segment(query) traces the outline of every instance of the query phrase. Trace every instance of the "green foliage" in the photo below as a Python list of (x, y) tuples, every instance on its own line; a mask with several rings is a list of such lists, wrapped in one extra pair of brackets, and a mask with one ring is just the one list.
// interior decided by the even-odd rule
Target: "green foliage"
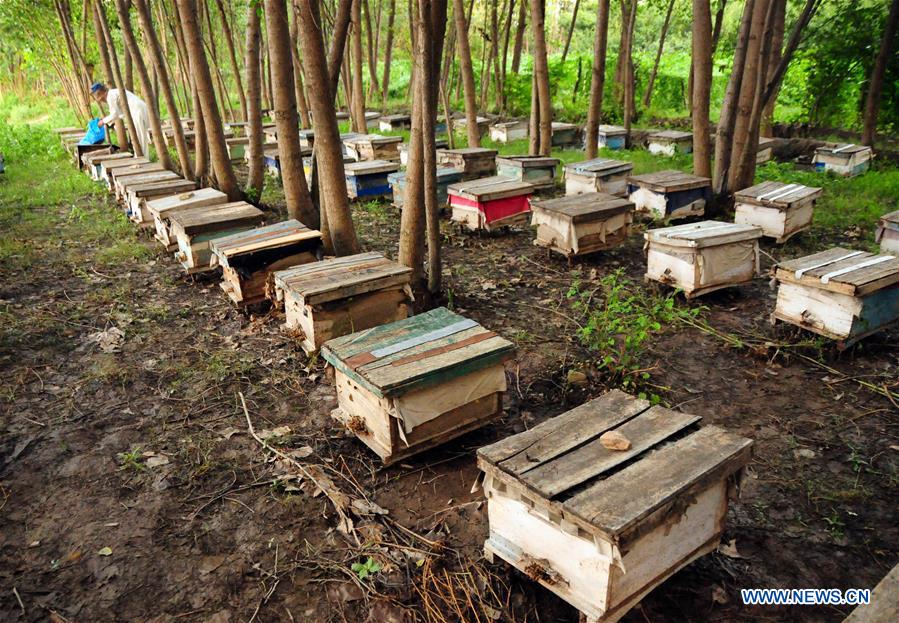
[(132, 448), (130, 451), (119, 453), (118, 456), (120, 466), (119, 471), (129, 471), (140, 472), (146, 470), (146, 465), (142, 462), (143, 456), (140, 448)]
[(381, 565), (375, 561), (372, 557), (368, 557), (364, 563), (353, 563), (351, 566), (351, 570), (357, 574), (358, 578), (362, 581), (366, 580), (368, 577), (373, 575), (382, 569)]

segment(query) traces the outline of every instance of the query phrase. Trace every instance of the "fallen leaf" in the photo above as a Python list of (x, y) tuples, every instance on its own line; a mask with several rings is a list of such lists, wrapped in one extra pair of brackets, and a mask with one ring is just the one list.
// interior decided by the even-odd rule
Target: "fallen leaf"
[(588, 380), (586, 374), (580, 371), (574, 370), (569, 370), (567, 374), (567, 380), (568, 384), (573, 385), (586, 385)]
[(363, 599), (364, 595), (362, 591), (356, 584), (345, 582), (331, 584), (326, 588), (326, 593), (329, 600), (335, 602), (351, 602)]
[(600, 442), (606, 449), (617, 451), (625, 451), (631, 448), (631, 443), (629, 439), (620, 432), (614, 430), (612, 431), (607, 431), (600, 436)]
[(492, 281), (484, 281), (482, 284), (482, 289), (486, 291), (489, 290), (495, 290), (497, 287), (496, 283)]
[(163, 455), (158, 455), (150, 457), (146, 460), (145, 465), (150, 468), (154, 468), (163, 466), (169, 464), (169, 458)]
[(736, 547), (736, 539), (732, 539), (728, 542), (719, 544), (717, 551), (721, 554), (730, 558), (737, 559), (742, 559), (744, 558), (738, 551)]
[(309, 457), (313, 454), (313, 448), (307, 445), (293, 450), (288, 453), (292, 458), (297, 459), (301, 459)]
[(86, 338), (85, 343), (90, 344), (95, 344), (105, 353), (112, 353), (117, 352), (124, 341), (124, 333), (118, 328), (114, 326), (106, 330), (93, 333)]
[(111, 548), (109, 547), (104, 547), (97, 552), (98, 555), (106, 557), (111, 556), (113, 552)]
[(32, 548), (37, 547), (40, 545), (40, 541), (38, 540), (36, 540), (29, 543), (29, 547)]
[(358, 498), (353, 500), (351, 505), (355, 513), (360, 516), (375, 515), (388, 515), (389, 511), (374, 503), (360, 498)]
[(234, 435), (243, 433), (243, 431), (234, 427), (230, 427), (223, 430), (219, 433), (224, 439), (229, 440)]
[(290, 427), (285, 425), (285, 426), (276, 427), (275, 429), (265, 429), (259, 432), (259, 437), (264, 440), (281, 437), (285, 437), (291, 433)]
[(799, 458), (812, 459), (816, 457), (816, 453), (812, 450), (803, 448), (803, 449), (794, 450), (794, 457)]

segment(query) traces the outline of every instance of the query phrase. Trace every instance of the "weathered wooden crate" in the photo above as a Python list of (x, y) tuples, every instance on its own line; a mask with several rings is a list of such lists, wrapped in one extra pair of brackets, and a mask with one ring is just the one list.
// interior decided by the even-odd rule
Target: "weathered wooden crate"
[(456, 183), (448, 185), (448, 193), (452, 221), (471, 231), (490, 231), (499, 227), (527, 223), (530, 212), (529, 200), (534, 188), (530, 183), (499, 176), (480, 179)]
[(108, 188), (113, 189), (111, 181), (116, 170), (120, 168), (125, 168), (137, 165), (149, 164), (149, 160), (144, 157), (133, 157), (129, 158), (102, 160), (99, 165), (98, 178), (106, 184)]
[(348, 198), (353, 199), (365, 199), (386, 196), (391, 194), (391, 188), (387, 178), (389, 174), (399, 170), (399, 163), (380, 160), (365, 160), (367, 161), (353, 162), (344, 165)]
[[(462, 174), (460, 170), (450, 167), (438, 167), (436, 171), (437, 179), (437, 193), (438, 203), (442, 206), (448, 206), (448, 185), (461, 181)], [(403, 204), (406, 185), (406, 171), (399, 171), (388, 175), (388, 183), (390, 184), (392, 192), (392, 202), (395, 207), (401, 208)]]
[[(364, 114), (367, 129), (374, 129), (379, 127), (379, 121), (382, 116), (380, 112), (372, 111), (366, 111)], [(410, 121), (411, 123), (411, 116)]]
[(497, 175), (530, 183), (534, 187), (535, 191), (555, 189), (556, 172), (560, 159), (549, 157), (520, 155), (496, 157)]
[(817, 148), (812, 162), (816, 170), (822, 172), (829, 172), (839, 176), (852, 177), (862, 174), (869, 169), (873, 153), (869, 146), (852, 144), (841, 144), (837, 145), (827, 146)]
[(266, 143), (277, 143), (277, 129), (276, 124), (272, 123), (264, 126), (263, 131), (264, 139)]
[(145, 163), (147, 164), (134, 165), (128, 168), (121, 168), (113, 170), (110, 174), (110, 178), (115, 196), (117, 200), (122, 201), (126, 200), (126, 190), (129, 186), (164, 180), (181, 178), (178, 174), (166, 169), (159, 163)]
[(312, 149), (314, 146), (314, 129), (303, 129), (299, 131), (300, 139), (300, 143), (302, 147)]
[(875, 236), (875, 240), (880, 246), (881, 253), (895, 253), (899, 254), (899, 210), (880, 216)]
[(772, 323), (779, 320), (793, 324), (836, 341), (841, 349), (899, 320), (899, 258), (886, 254), (875, 255), (864, 251), (849, 250), (837, 247), (801, 258), (780, 263), (774, 269), (774, 277), (778, 283), (777, 303), (771, 318)]
[[(400, 163), (403, 167), (408, 166), (409, 154), (409, 147), (408, 143), (400, 143), (397, 147), (399, 153)], [(448, 143), (447, 139), (435, 139), (435, 149), (443, 149), (447, 147)]]
[(869, 602), (857, 606), (842, 623), (894, 623), (899, 617), (899, 563), (872, 589)]
[(302, 347), (307, 354), (315, 353), (330, 339), (408, 318), (413, 298), (410, 285), (411, 269), (387, 259), (379, 253), (363, 253), (350, 256), (328, 259), (275, 272), (273, 278), (275, 298), (284, 305), (286, 327), (296, 333)]
[[(490, 126), (490, 119), (480, 116), (476, 116), (476, 121), (479, 137), (483, 138), (488, 133)], [(467, 117), (461, 117), (461, 118), (454, 120), (454, 126), (461, 131), (467, 131), (467, 126), (468, 124)]]
[(491, 140), (502, 143), (506, 143), (510, 141), (527, 138), (529, 127), (527, 120), (514, 121), (500, 122), (493, 125), (490, 130), (490, 136)]
[(245, 305), (266, 299), (266, 284), (272, 272), (318, 260), (322, 255), (321, 232), (310, 229), (298, 221), (291, 219), (285, 221), (215, 239), (210, 244), (212, 255), (210, 266), (222, 266), (223, 277), (221, 287), (236, 305)]
[(575, 146), (582, 144), (582, 136), (581, 129), (578, 125), (564, 122), (552, 122), (551, 126), (552, 136), (551, 145), (557, 147)]
[(203, 188), (180, 194), (162, 197), (147, 202), (147, 209), (153, 220), (155, 229), (155, 238), (169, 250), (173, 250), (178, 243), (170, 233), (169, 222), (170, 217), (176, 213), (197, 208), (223, 204), (228, 203), (227, 195), (213, 188)]
[(605, 158), (598, 158), (565, 166), (565, 183), (566, 195), (575, 195), (598, 192), (624, 196), (627, 191), (627, 179), (633, 169), (633, 163), (629, 162)]
[(380, 116), (377, 124), (380, 131), (398, 131), (411, 128), (411, 116), (408, 114), (393, 114)]
[(118, 146), (111, 144), (102, 144), (93, 146), (98, 148), (80, 153), (79, 158), (78, 167), (88, 175), (92, 175), (92, 159), (113, 155), (119, 153)]
[(470, 147), (455, 149), (437, 149), (437, 164), (462, 170), (462, 180), (467, 181), (496, 175), (496, 164), (495, 159), (498, 154), (497, 150), (478, 147)]
[(182, 194), (196, 189), (196, 182), (181, 178), (177, 177), (126, 186), (126, 202), (129, 218), (136, 224), (143, 228), (154, 226), (153, 220), (147, 208), (147, 202), (159, 198), (171, 195)]
[(264, 215), (261, 210), (243, 201), (195, 207), (170, 214), (170, 236), (175, 241), (177, 249), (176, 256), (188, 274), (192, 274), (212, 269), (212, 260), (211, 242), (216, 239), (252, 229), (264, 222)]
[(230, 159), (233, 162), (240, 162), (244, 160), (247, 152), (250, 139), (244, 136), (243, 136), (226, 139), (226, 144), (228, 148)]
[(473, 321), (441, 307), (416, 316), (331, 340), (322, 346), (322, 356), (334, 367), (339, 407), (331, 413), (388, 464), (443, 443), (482, 426), (502, 414), (502, 396), (507, 387), (503, 363), (514, 355), (514, 345)]
[(758, 164), (762, 164), (773, 159), (774, 147), (777, 143), (777, 139), (772, 138), (760, 137), (759, 140), (756, 162)]
[[(311, 189), (312, 181), (312, 168), (313, 160), (312, 156), (307, 156), (303, 158), (303, 169), (307, 184)], [(346, 165), (350, 163), (356, 162), (354, 159), (348, 156), (344, 155), (343, 158), (343, 164)]]
[(768, 181), (737, 192), (734, 196), (735, 206), (735, 222), (761, 227), (764, 236), (773, 238), (780, 245), (794, 235), (811, 227), (815, 203), (822, 193), (822, 188), (809, 187), (799, 184), (790, 184), (774, 181)]
[(90, 177), (96, 181), (101, 181), (101, 167), (104, 162), (112, 162), (135, 158), (130, 152), (119, 152), (108, 154), (97, 153), (86, 155), (84, 159), (86, 166), (85, 171)]
[(592, 193), (531, 202), (532, 219), (531, 224), (537, 227), (537, 236), (533, 244), (551, 249), (569, 258), (618, 247), (629, 237), (633, 220), (634, 204), (625, 199), (608, 194)]
[[(263, 152), (263, 164), (266, 171), (274, 177), (280, 179), (281, 175), (281, 166), (279, 149), (276, 143), (274, 146), (266, 145)], [(311, 156), (312, 152), (311, 148), (301, 147), (301, 157), (306, 157)]]
[(692, 133), (675, 130), (666, 130), (650, 134), (648, 138), (648, 149), (653, 155), (673, 156), (678, 153), (691, 153), (693, 149), (693, 138)]
[(603, 124), (598, 127), (597, 145), (600, 149), (604, 148), (614, 150), (618, 150), (626, 148), (628, 133), (624, 127)]
[(373, 134), (360, 135), (343, 140), (344, 145), (350, 157), (357, 161), (374, 160), (384, 160), (399, 163), (400, 159), (398, 147), (402, 140), (401, 136), (385, 136)]
[[(521, 433), (478, 450), (478, 466), (484, 473), (484, 491), (487, 498), (489, 533), (484, 552), (489, 561), (498, 556), (581, 611), (588, 623), (611, 623), (618, 620), (652, 590), (694, 560), (717, 549), (724, 530), (729, 502), (737, 496), (744, 469), (751, 457), (753, 441), (715, 426), (698, 427), (700, 417), (657, 406), (615, 390)], [(631, 442), (627, 450), (610, 450), (602, 443), (602, 435), (613, 430)]]
[(756, 226), (714, 221), (703, 221), (648, 231), (644, 234), (647, 259), (647, 270), (645, 278), (682, 289), (688, 299), (713, 291), (749, 282), (759, 275), (759, 250), (758, 241), (762, 235), (762, 230)]
[(711, 182), (709, 178), (701, 177), (675, 170), (664, 171), (627, 177), (627, 196), (635, 204), (637, 212), (662, 220), (670, 220), (703, 215), (707, 204), (711, 199)]
[(118, 149), (117, 145), (104, 142), (102, 143), (87, 145), (76, 144), (73, 149), (72, 153), (75, 163), (81, 171), (84, 169), (84, 158), (93, 153), (110, 154), (115, 153)]

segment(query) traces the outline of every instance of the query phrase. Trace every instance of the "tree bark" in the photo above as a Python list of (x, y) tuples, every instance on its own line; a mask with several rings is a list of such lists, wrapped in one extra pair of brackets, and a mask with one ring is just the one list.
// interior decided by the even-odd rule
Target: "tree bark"
[[(770, 52), (766, 64), (767, 69), (766, 82), (772, 81), (781, 58), (785, 27), (785, 18), (786, 0), (775, 0), (775, 8), (773, 28), (771, 36)], [(776, 102), (776, 93), (764, 106), (759, 133), (760, 136), (771, 136), (774, 109)]]
[(623, 125), (629, 136), (632, 123), (636, 112), (635, 107), (635, 84), (634, 67), (632, 54), (633, 50), (633, 38), (636, 20), (637, 4), (636, 0), (627, 0), (628, 10), (625, 31), (625, 39), (623, 71), (624, 93), (624, 116)]
[(364, 4), (365, 25), (366, 35), (367, 57), (370, 83), (368, 99), (373, 99), (379, 92), (380, 88), (378, 83), (377, 68), (377, 60), (371, 16), (370, 5), (369, 0), (363, 0)]
[(457, 46), (464, 91), (467, 132), (469, 147), (480, 147), (480, 137), (477, 122), (477, 117), (475, 85), (469, 41), (468, 24), (465, 13), (463, 0), (454, 0), (453, 8), (456, 27)]
[(386, 105), (389, 95), (390, 73), (392, 50), (393, 44), (395, 13), (395, 8), (396, 0), (390, 0), (388, 16), (387, 31), (387, 37), (385, 47), (384, 66), (383, 79), (381, 84), (382, 92), (382, 108), (386, 107)]
[(692, 45), (693, 86), (692, 101), (693, 149), (693, 169), (696, 176), (711, 177), (710, 132), (709, 112), (712, 71), (711, 46), (711, 13), (709, 0), (693, 0)]
[(247, 6), (245, 56), (245, 66), (247, 85), (247, 135), (249, 140), (248, 149), (249, 168), (246, 189), (247, 195), (256, 202), (261, 198), (264, 185), (262, 102), (262, 86), (260, 60), (261, 32), (259, 13), (255, 4), (251, 3)]
[(288, 0), (288, 12), (293, 14), (290, 20), (289, 36), (292, 62), (294, 74), (294, 82), (295, 96), (298, 109), (300, 126), (306, 128), (312, 127), (307, 98), (306, 98), (303, 75), (303, 69), (296, 43), (298, 40), (298, 21), (296, 15), (296, 10), (293, 5), (292, 0)]
[(590, 98), (586, 131), (586, 151), (588, 160), (596, 157), (598, 146), (598, 131), (602, 110), (606, 64), (609, 12), (609, 0), (598, 0), (596, 26), (591, 77)]
[(644, 92), (643, 102), (644, 108), (650, 105), (653, 88), (661, 58), (665, 41), (669, 27), (675, 0), (670, 0), (660, 34), (659, 43), (654, 63), (648, 81), (645, 93)]
[[(110, 88), (115, 88), (118, 83), (116, 77), (116, 72), (114, 71), (101, 20), (97, 3), (91, 0), (91, 11), (97, 43), (106, 76), (107, 83)], [(127, 146), (128, 140), (124, 125), (120, 120), (116, 120), (114, 127), (118, 143), (123, 149)]]
[(422, 16), (423, 34), (420, 38), (423, 42), (423, 61), (426, 69), (422, 77), (423, 88), (421, 90), (427, 97), (422, 123), (422, 136), (424, 156), (424, 195), (428, 257), (427, 263), (428, 289), (433, 295), (441, 291), (442, 273), (440, 227), (440, 207), (437, 194), (438, 190), (436, 152), (436, 127), (441, 60), (446, 32), (447, 0), (435, 0), (431, 2), (418, 2)]
[(362, 35), (361, 10), (362, 0), (354, 0), (352, 11), (351, 43), (352, 75), (351, 79), (352, 89), (352, 103), (351, 110), (352, 124), (355, 132), (366, 134), (365, 105), (365, 96), (363, 86), (363, 56)]
[[(340, 0), (333, 27), (333, 35), (331, 39), (327, 57), (327, 67), (330, 77), (332, 97), (336, 99), (340, 77), (346, 78), (346, 72), (341, 72), (352, 15), (353, 0)], [(349, 106), (349, 97), (347, 102)]]
[(873, 147), (876, 133), (876, 128), (884, 77), (888, 60), (889, 60), (899, 21), (899, 0), (893, 0), (886, 22), (880, 48), (874, 64), (869, 82), (864, 111), (862, 143)]
[(534, 156), (539, 155), (540, 151), (540, 100), (537, 85), (537, 78), (536, 71), (532, 71), (531, 78), (531, 99), (530, 106), (528, 135), (529, 139), (528, 144), (528, 154)]
[(544, 19), (545, 15), (545, 0), (530, 0), (531, 7), (533, 44), (534, 70), (539, 102), (539, 154), (549, 156), (551, 152), (552, 140), (552, 107), (549, 80)]
[(508, 9), (506, 14), (503, 37), (501, 69), (498, 91), (500, 112), (505, 113), (507, 105), (507, 97), (505, 92), (505, 88), (508, 64), (509, 49), (509, 45), (511, 34), (512, 17), (515, 9), (515, 0), (510, 0)]
[(580, 0), (576, 0), (572, 13), (572, 16), (565, 42), (561, 59), (563, 65), (567, 57), (576, 23), (579, 8)]
[(519, 73), (523, 45), (527, 11), (528, 0), (520, 0), (520, 4), (516, 29), (511, 67), (511, 72), (516, 74)]

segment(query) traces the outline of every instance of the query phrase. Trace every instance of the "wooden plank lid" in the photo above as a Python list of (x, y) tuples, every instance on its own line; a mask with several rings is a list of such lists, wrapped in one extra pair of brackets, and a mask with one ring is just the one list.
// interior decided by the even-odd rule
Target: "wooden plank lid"
[(567, 172), (582, 174), (595, 174), (599, 176), (609, 175), (631, 171), (633, 168), (633, 163), (614, 159), (604, 158), (596, 158), (590, 160), (569, 164), (565, 168)]
[(344, 165), (345, 174), (349, 176), (377, 174), (382, 173), (392, 173), (399, 170), (399, 163), (382, 160), (372, 160), (370, 161), (351, 162)]
[(899, 210), (885, 214), (879, 218), (879, 222), (882, 226), (891, 228), (892, 229), (899, 229)]
[(819, 198), (823, 192), (821, 188), (804, 186), (800, 184), (775, 181), (767, 181), (739, 191), (734, 194), (734, 201), (779, 208), (786, 208), (796, 202)]
[(515, 348), (513, 344), (471, 320), (443, 308), (436, 309), (406, 319), (330, 340), (322, 347), (322, 355), (328, 362), (376, 395), (381, 397), (405, 394), (411, 391), (448, 382), (465, 374), (504, 362), (514, 355)]
[(576, 195), (544, 200), (531, 200), (531, 209), (537, 211), (542, 210), (559, 214), (569, 218), (574, 223), (579, 223), (603, 220), (621, 213), (635, 210), (635, 204), (629, 200), (604, 193), (587, 193), (580, 195)]
[(601, 124), (598, 128), (598, 133), (608, 136), (626, 135), (627, 131), (624, 127), (613, 125)]
[(678, 130), (663, 130), (649, 134), (649, 140), (665, 140), (680, 141), (688, 139), (692, 139), (692, 133)]
[(853, 296), (862, 296), (894, 284), (899, 283), (899, 258), (888, 254), (876, 254), (860, 251), (837, 247), (814, 254), (781, 263), (775, 267), (774, 274), (779, 281), (798, 283), (817, 288), (847, 294)]
[(532, 194), (533, 190), (533, 184), (502, 176), (490, 177), (450, 184), (447, 188), (449, 194), (463, 197), (477, 201), (490, 201), (503, 198)]
[(244, 201), (239, 201), (209, 206), (198, 207), (175, 213), (170, 217), (173, 224), (177, 224), (188, 235), (194, 235), (208, 231), (220, 231), (231, 227), (237, 224), (247, 224), (251, 226), (264, 221), (264, 212)]
[(289, 219), (288, 220), (219, 238), (211, 243), (213, 252), (223, 258), (228, 258), (237, 255), (266, 249), (270, 249), (288, 245), (305, 240), (321, 239), (321, 232), (309, 228), (297, 220)]
[(564, 122), (559, 122), (553, 121), (551, 124), (552, 131), (562, 131), (574, 129), (578, 129), (579, 126), (576, 124)]
[(871, 151), (871, 147), (865, 145), (851, 144), (835, 144), (818, 147), (816, 150), (817, 153), (838, 155), (843, 154), (848, 156), (857, 153)]
[(659, 192), (676, 192), (698, 188), (710, 187), (711, 183), (710, 178), (702, 177), (676, 170), (666, 170), (628, 177), (628, 183)]
[(556, 167), (561, 161), (557, 158), (540, 156), (518, 155), (496, 157), (496, 164), (506, 164), (523, 168), (546, 167)]
[(479, 147), (465, 147), (467, 148), (449, 149), (444, 149), (438, 150), (438, 155), (442, 154), (451, 155), (459, 155), (465, 157), (479, 156), (480, 157), (494, 157), (498, 154), (498, 150)]
[(668, 245), (695, 248), (701, 248), (742, 241), (758, 239), (762, 236), (762, 228), (752, 225), (707, 220), (698, 222), (650, 230), (644, 233), (645, 240)]
[(199, 202), (206, 202), (221, 201), (221, 203), (227, 203), (227, 195), (220, 191), (211, 187), (206, 187), (185, 192), (181, 194), (176, 194), (152, 200), (146, 204), (151, 213), (162, 214), (170, 210), (177, 209), (179, 206), (188, 205)]

